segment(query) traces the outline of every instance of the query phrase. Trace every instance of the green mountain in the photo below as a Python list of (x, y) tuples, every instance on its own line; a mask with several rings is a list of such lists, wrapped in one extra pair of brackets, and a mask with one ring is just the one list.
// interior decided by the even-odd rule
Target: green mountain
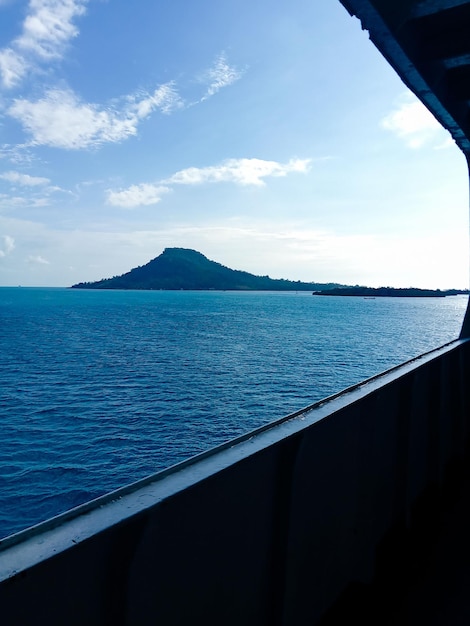
[(243, 271), (233, 270), (208, 259), (201, 253), (193, 250), (181, 248), (166, 248), (163, 253), (145, 265), (137, 267), (122, 275), (93, 282), (85, 282), (73, 285), (72, 288), (93, 289), (180, 290), (234, 290), (285, 291), (300, 290), (304, 291), (327, 290), (341, 285), (333, 283), (306, 283), (281, 279), (272, 279), (268, 276), (257, 276)]

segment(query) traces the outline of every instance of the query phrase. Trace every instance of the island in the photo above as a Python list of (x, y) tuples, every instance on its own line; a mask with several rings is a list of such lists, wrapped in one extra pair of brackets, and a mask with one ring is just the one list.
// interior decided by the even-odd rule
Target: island
[(124, 274), (91, 282), (81, 282), (71, 286), (75, 289), (155, 290), (216, 290), (225, 291), (229, 290), (262, 291), (295, 291), (310, 292), (314, 295), (331, 296), (358, 296), (366, 298), (384, 297), (443, 297), (451, 295), (468, 294), (470, 290), (434, 290), (414, 288), (405, 288), (352, 286), (336, 283), (303, 282), (284, 279), (274, 279), (267, 276), (258, 276), (244, 271), (231, 269), (217, 262), (210, 260), (200, 252), (190, 249), (173, 247), (167, 248), (158, 256), (143, 266), (139, 266)]
[(193, 249), (176, 248), (167, 248), (158, 256), (145, 265), (137, 267), (122, 275), (91, 282), (83, 282), (73, 285), (72, 288), (79, 289), (153, 290), (240, 290), (263, 291), (323, 291), (344, 286), (337, 283), (322, 283), (294, 281), (283, 279), (273, 279), (268, 276), (257, 276), (244, 271), (234, 270), (214, 261), (210, 260), (201, 253)]
[(438, 289), (434, 290), (430, 289), (410, 288), (400, 288), (384, 287), (374, 288), (362, 286), (351, 286), (349, 287), (335, 287), (327, 291), (321, 290), (314, 291), (312, 295), (345, 296), (357, 296), (365, 298), (386, 297), (443, 297), (464, 294), (468, 294), (470, 290), (459, 290), (455, 289), (443, 290)]

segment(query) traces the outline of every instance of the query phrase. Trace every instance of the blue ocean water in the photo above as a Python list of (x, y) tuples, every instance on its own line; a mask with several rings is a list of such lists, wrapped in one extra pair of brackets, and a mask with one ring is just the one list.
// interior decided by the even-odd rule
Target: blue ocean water
[(362, 298), (314, 297), (310, 293), (115, 291), (25, 288), (0, 288), (0, 537), (4, 537), (111, 490), (155, 472), (259, 426), (286, 415), (349, 386), (458, 337), (468, 297), (428, 298)]

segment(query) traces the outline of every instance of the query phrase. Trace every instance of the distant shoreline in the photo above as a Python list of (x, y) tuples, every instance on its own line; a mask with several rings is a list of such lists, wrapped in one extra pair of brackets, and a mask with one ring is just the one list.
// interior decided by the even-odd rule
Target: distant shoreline
[(346, 287), (334, 288), (326, 291), (314, 291), (312, 295), (329, 296), (355, 296), (373, 299), (377, 297), (443, 297), (459, 295), (468, 295), (470, 290), (455, 290), (457, 289), (444, 290), (436, 289), (436, 290), (413, 288), (400, 288), (382, 287), (378, 288), (362, 287)]

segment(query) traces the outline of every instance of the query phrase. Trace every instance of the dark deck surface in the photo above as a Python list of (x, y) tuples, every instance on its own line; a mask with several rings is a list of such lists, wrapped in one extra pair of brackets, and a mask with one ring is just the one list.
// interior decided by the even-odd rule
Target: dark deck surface
[(387, 545), (377, 581), (372, 585), (355, 585), (345, 593), (339, 605), (326, 616), (321, 626), (333, 626), (358, 622), (363, 626), (470, 626), (470, 465), (468, 461), (459, 471), (453, 485), (449, 486), (442, 496), (432, 499), (432, 505), (423, 507), (422, 518), (409, 533), (397, 534)]
[(382, 624), (398, 625), (419, 624), (449, 626), (462, 626), (470, 624), (470, 479), (467, 467), (465, 479), (460, 488), (460, 496), (442, 511), (436, 529), (436, 537), (426, 539), (423, 552), (419, 550), (414, 562), (414, 572), (411, 563), (409, 572), (405, 574), (405, 584), (403, 590), (389, 607), (383, 605), (379, 607), (383, 616)]

